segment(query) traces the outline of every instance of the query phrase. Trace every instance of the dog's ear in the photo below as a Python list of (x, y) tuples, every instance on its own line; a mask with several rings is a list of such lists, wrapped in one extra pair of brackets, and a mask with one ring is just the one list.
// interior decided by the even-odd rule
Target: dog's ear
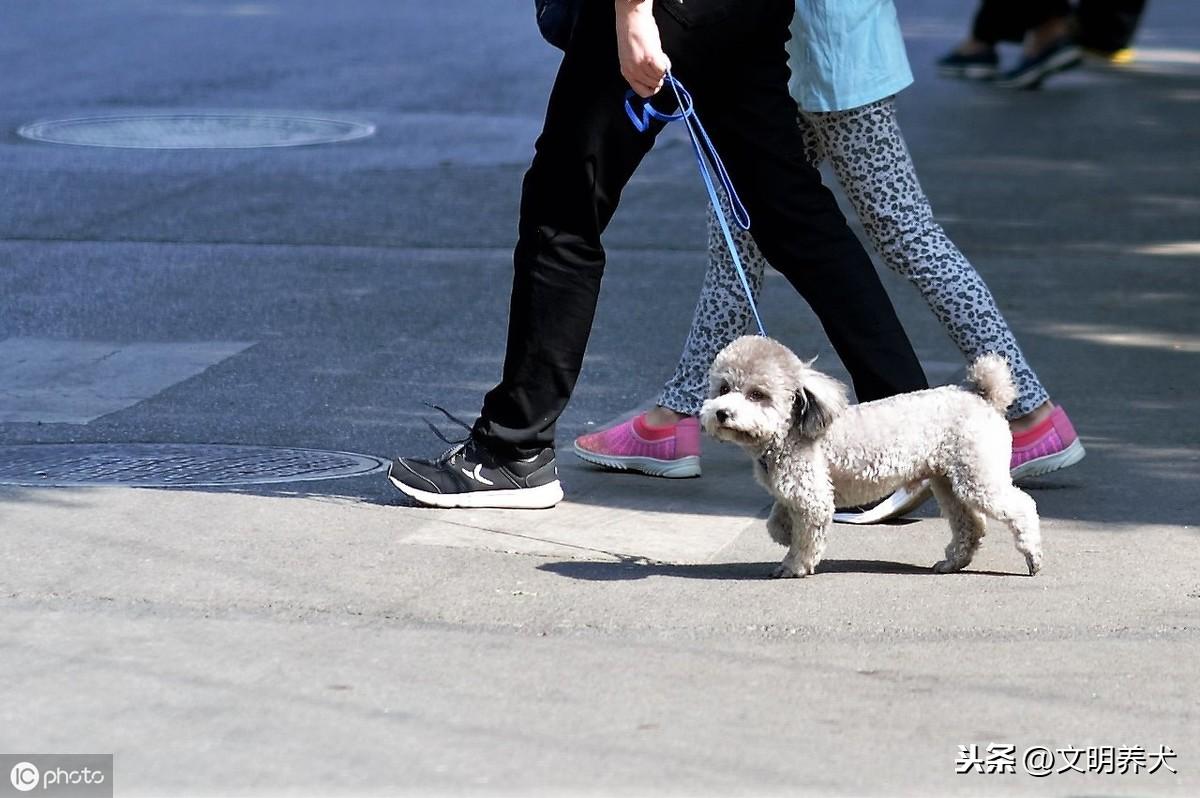
[(808, 364), (801, 363), (798, 377), (793, 410), (793, 426), (803, 437), (815, 438), (823, 434), (826, 429), (846, 408), (848, 404), (846, 386), (834, 378), (810, 368)]

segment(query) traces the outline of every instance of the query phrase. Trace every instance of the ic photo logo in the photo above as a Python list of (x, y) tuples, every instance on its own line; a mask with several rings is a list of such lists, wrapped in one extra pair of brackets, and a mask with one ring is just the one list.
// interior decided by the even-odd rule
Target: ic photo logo
[(10, 776), (10, 780), (13, 787), (17, 790), (23, 792), (27, 792), (36, 788), (40, 782), (40, 772), (36, 766), (28, 762), (19, 762), (11, 769)]
[[(51, 755), (0, 755), (1, 774), (8, 769), (11, 786), (17, 793), (31, 793), (48, 798), (63, 798), (85, 796), (96, 798), (112, 798), (113, 755), (109, 754), (94, 755), (88, 754), (55, 754)], [(5, 795), (14, 794), (0, 783), (0, 792)]]

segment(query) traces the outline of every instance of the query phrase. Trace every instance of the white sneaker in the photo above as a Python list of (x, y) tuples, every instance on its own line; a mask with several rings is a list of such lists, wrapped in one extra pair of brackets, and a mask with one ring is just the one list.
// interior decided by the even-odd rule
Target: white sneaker
[(871, 507), (838, 510), (833, 515), (834, 522), (861, 525), (875, 524), (887, 520), (898, 518), (917, 509), (931, 497), (931, 490), (928, 479), (914, 485), (906, 486), (900, 488)]

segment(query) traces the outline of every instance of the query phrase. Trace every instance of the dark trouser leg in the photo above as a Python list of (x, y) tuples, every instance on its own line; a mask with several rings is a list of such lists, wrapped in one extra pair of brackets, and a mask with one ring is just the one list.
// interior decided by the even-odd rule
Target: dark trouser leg
[[(681, 24), (655, 4), (662, 39), (677, 76), (695, 92), (698, 111), (708, 122), (754, 217), (759, 246), (811, 303), (852, 377), (860, 400), (926, 387), (924, 376), (867, 255), (848, 228), (831, 194), (820, 185), (819, 173), (806, 163), (796, 123), (796, 107), (787, 92), (786, 39), (793, 3), (782, 0), (699, 0), (682, 11), (705, 24)], [(615, 210), (622, 189), (652, 143), (653, 136), (634, 131), (621, 106), (626, 89), (617, 64), (611, 4), (601, 0), (589, 4), (554, 87), (535, 158), (524, 183), (505, 365), (501, 383), (487, 395), (474, 435), (501, 455), (522, 456), (554, 444), (554, 426), (574, 388), (587, 343), (604, 265), (600, 236)]]
[(1080, 32), (1079, 37), (1082, 46), (1105, 52), (1114, 52), (1129, 46), (1132, 41), (1145, 6), (1145, 0), (1081, 0), (1077, 14)]
[(1021, 42), (1029, 30), (1049, 20), (1068, 16), (1070, 12), (1069, 0), (983, 0), (977, 11), (972, 28), (971, 37), (979, 41), (994, 44), (1000, 42)]
[(756, 30), (715, 69), (710, 67), (712, 51), (729, 38), (726, 24), (708, 33), (714, 38), (711, 47), (704, 47), (699, 29), (692, 33), (698, 40), (691, 56), (674, 57), (677, 75), (692, 89), (697, 109), (726, 164), (751, 217), (751, 233), (770, 264), (784, 274), (815, 312), (853, 381), (856, 395), (861, 402), (927, 387), (924, 374), (867, 253), (848, 226), (831, 192), (821, 184), (820, 173), (807, 161), (795, 103), (787, 91), (788, 73), (786, 50), (788, 16), (780, 3), (768, 3)]
[(507, 456), (526, 456), (554, 443), (554, 424), (574, 390), (590, 333), (605, 260), (600, 236), (610, 220), (626, 182), (653, 143), (654, 135), (637, 133), (624, 114), (622, 102), (628, 86), (621, 77), (617, 60), (612, 5), (603, 2), (588, 4), (569, 52), (564, 57), (549, 101), (543, 131), (537, 142), (535, 156), (523, 182), (518, 241), (515, 251), (506, 358), (501, 383), (487, 394), (474, 434), (490, 448)]

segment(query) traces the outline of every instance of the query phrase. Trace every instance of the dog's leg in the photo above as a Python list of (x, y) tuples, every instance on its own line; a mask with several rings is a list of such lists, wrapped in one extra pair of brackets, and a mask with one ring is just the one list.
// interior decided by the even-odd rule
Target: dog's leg
[(774, 577), (779, 578), (802, 577), (813, 574), (822, 556), (827, 540), (827, 531), (832, 519), (823, 523), (809, 519), (798, 518), (793, 511), (792, 515), (791, 540), (788, 552), (780, 564), (773, 572)]
[(934, 565), (933, 570), (938, 573), (948, 573), (961, 570), (969, 565), (986, 531), (986, 518), (957, 497), (949, 480), (943, 477), (938, 477), (931, 480), (931, 487), (943, 515), (948, 521), (951, 532), (951, 539), (945, 550), (945, 558)]
[(772, 475), (773, 492), (779, 504), (785, 505), (786, 512), (791, 521), (791, 532), (788, 552), (772, 574), (776, 577), (802, 577), (813, 574), (825, 548), (827, 531), (832, 525), (835, 503), (834, 489), (819, 447), (789, 439), (792, 446), (790, 455)]
[(767, 521), (767, 530), (772, 540), (783, 546), (790, 546), (792, 539), (792, 520), (785, 505), (777, 501), (773, 505)]
[(1040, 522), (1035, 502), (1029, 495), (1014, 486), (1010, 483), (984, 495), (979, 502), (979, 509), (988, 515), (1006, 524), (1012, 532), (1016, 548), (1024, 555), (1030, 576), (1036, 575), (1041, 568), (1042, 560)]

